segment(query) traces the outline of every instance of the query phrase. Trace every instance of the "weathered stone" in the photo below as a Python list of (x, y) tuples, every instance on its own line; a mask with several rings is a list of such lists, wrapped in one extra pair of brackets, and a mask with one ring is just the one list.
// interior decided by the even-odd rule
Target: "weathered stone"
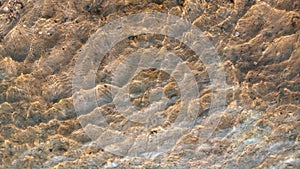
[[(300, 84), (300, 45), (299, 41), (300, 17), (299, 13), (300, 3), (294, 0), (220, 0), (216, 1), (184, 0), (113, 0), (109, 1), (97, 0), (71, 0), (67, 1), (55, 0), (8, 0), (0, 2), (0, 168), (75, 168), (151, 168), (198, 168), (202, 166), (209, 168), (299, 168), (298, 148), (300, 136), (299, 122)], [(184, 32), (185, 40), (197, 38), (198, 42), (191, 44), (160, 34), (146, 32), (138, 35), (129, 25), (119, 23), (104, 33), (107, 39), (101, 45), (93, 34), (103, 26), (111, 25), (112, 21), (134, 14), (145, 12), (158, 12), (181, 17), (200, 29), (204, 33)], [(193, 87), (190, 82), (181, 87), (179, 80), (188, 77), (179, 66), (187, 65), (193, 76), (188, 80), (194, 80), (198, 87), (199, 98), (181, 104), (186, 91)], [(207, 51), (216, 51), (224, 70), (213, 70), (224, 72), (226, 85), (222, 86), (212, 86), (217, 79), (216, 74), (208, 72), (217, 60), (210, 60), (207, 66), (204, 61), (214, 57)], [(172, 16), (168, 16), (168, 20), (156, 29), (163, 32), (183, 31), (184, 26), (177, 21), (172, 23)], [(154, 50), (166, 58), (165, 51), (173, 54), (180, 58), (180, 63), (164, 58), (165, 64), (154, 63), (151, 59), (156, 57)], [(155, 26), (157, 22), (136, 18), (132, 25), (144, 24), (148, 26), (136, 31), (142, 31)], [(109, 42), (123, 33), (133, 33), (115, 44)], [(115, 92), (123, 86), (128, 87), (123, 96), (116, 99)], [(106, 45), (112, 48), (100, 59), (100, 54)], [(138, 66), (160, 65), (160, 69), (152, 67), (138, 70)], [(212, 102), (223, 103), (223, 96), (226, 97), (224, 110)], [(196, 54), (192, 46), (201, 46), (201, 54)], [(79, 91), (79, 86), (71, 83), (82, 82), (86, 86)], [(141, 58), (126, 59), (138, 52)], [(82, 79), (73, 79), (74, 74), (85, 75)], [(78, 64), (82, 64), (81, 70), (74, 69)], [(193, 126), (190, 130), (185, 130), (185, 126)], [(109, 30), (117, 31), (108, 35)], [(116, 73), (116, 68), (123, 69)], [(215, 96), (220, 91), (223, 95)], [(173, 25), (181, 27), (173, 29)], [(85, 61), (80, 63), (83, 56)]]

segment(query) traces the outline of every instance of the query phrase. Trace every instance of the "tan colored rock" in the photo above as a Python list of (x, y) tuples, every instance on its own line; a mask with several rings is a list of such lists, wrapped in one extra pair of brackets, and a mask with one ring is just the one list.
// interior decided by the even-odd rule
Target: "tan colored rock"
[[(43, 1), (37, 0), (10, 0), (0, 3), (0, 168), (86, 168), (200, 168), (299, 168), (299, 158), (297, 152), (299, 141), (300, 50), (299, 31), (300, 25), (299, 0), (220, 0), (216, 1), (204, 0), (150, 0), (146, 1), (130, 0), (114, 0), (110, 1), (96, 0)], [(207, 71), (213, 65), (205, 65), (186, 44), (165, 35), (147, 34), (129, 36), (114, 46), (97, 66), (99, 70), (89, 71), (95, 62), (86, 55), (87, 61), (83, 63), (84, 70), (95, 75), (95, 84), (90, 83), (94, 77), (78, 79), (88, 86), (77, 93), (73, 93), (72, 78), (75, 64), (83, 53), (87, 43), (91, 43), (92, 35), (101, 27), (116, 19), (140, 12), (159, 12), (183, 17), (200, 29), (217, 51), (224, 69), (227, 84), (224, 88), (226, 98), (224, 110), (217, 114), (210, 112), (213, 108), (211, 103), (216, 91)], [(189, 105), (181, 105), (183, 92), (173, 76), (160, 70), (149, 69), (136, 72), (136, 67), (129, 67), (124, 71), (134, 74), (134, 77), (124, 76), (121, 71), (116, 75), (120, 80), (120, 84), (111, 84), (113, 71), (129, 56), (137, 51), (150, 51), (154, 49), (174, 53), (189, 67), (199, 88), (199, 97), (195, 101), (199, 107), (196, 120), (185, 122), (195, 127), (184, 133), (182, 128), (171, 131), (178, 126), (177, 122), (188, 118), (190, 114), (181, 117), (181, 110)], [(121, 101), (127, 98), (114, 98), (112, 90), (127, 84), (129, 88), (128, 96), (133, 108), (126, 112), (117, 108), (114, 101)], [(221, 120), (210, 130), (210, 123), (203, 125), (210, 119)], [(167, 101), (158, 111), (151, 112), (160, 101)], [(122, 140), (117, 134), (134, 136), (132, 140)], [(182, 72), (177, 69), (171, 73), (181, 79)], [(84, 101), (74, 103), (76, 97)], [(168, 149), (168, 145), (173, 145), (166, 153), (161, 151)], [(124, 155), (114, 154), (119, 149)], [(91, 94), (95, 94), (96, 100), (92, 100)], [(79, 111), (75, 104), (81, 104)], [(189, 89), (193, 86), (182, 86)]]

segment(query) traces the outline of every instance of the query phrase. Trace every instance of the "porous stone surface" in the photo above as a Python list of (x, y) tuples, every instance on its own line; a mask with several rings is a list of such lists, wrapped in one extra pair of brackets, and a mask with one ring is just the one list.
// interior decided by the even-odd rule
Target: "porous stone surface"
[[(300, 168), (300, 120), (300, 1), (296, 0), (112, 0), (43, 0), (0, 0), (0, 168), (31, 168), (35, 169), (48, 168), (64, 169), (69, 168), (191, 168), (243, 168)], [(135, 51), (147, 51), (153, 49), (165, 49), (181, 57), (194, 73), (199, 90), (199, 114), (196, 120), (203, 121), (210, 117), (209, 113), (212, 91), (206, 65), (195, 61), (195, 53), (189, 48), (173, 38), (164, 35), (148, 34), (135, 35), (123, 40), (107, 53), (96, 72), (96, 84), (79, 92), (86, 93), (96, 91), (98, 107), (91, 109), (87, 106), (84, 112), (76, 112), (73, 99), (76, 94), (72, 92), (72, 79), (76, 62), (88, 41), (98, 29), (116, 19), (143, 12), (159, 12), (185, 18), (204, 33), (215, 48), (220, 58), (226, 78), (226, 107), (218, 124), (209, 138), (203, 140), (199, 134), (203, 126), (196, 123), (191, 130), (175, 140), (174, 144), (167, 153), (158, 153), (155, 146), (160, 144), (151, 143), (151, 139), (167, 129), (179, 116), (179, 111), (184, 105), (180, 104), (182, 95), (176, 79), (163, 71), (150, 69), (139, 72), (132, 80), (128, 82), (130, 101), (137, 111), (141, 111), (164, 98), (169, 99), (164, 110), (156, 113), (158, 122), (148, 122), (149, 127), (138, 121), (134, 121), (138, 115), (127, 117), (113, 105), (112, 89), (118, 87), (113, 84), (110, 70)], [(136, 142), (145, 144), (147, 154), (151, 152), (150, 158), (126, 154), (135, 151), (129, 148)], [(134, 141), (123, 142), (109, 138), (115, 134), (131, 135), (138, 131)], [(111, 143), (115, 147), (119, 146), (121, 154), (114, 153), (102, 145)], [(94, 122), (102, 114), (108, 126), (103, 128), (100, 121)], [(94, 135), (88, 134), (87, 130), (91, 131), (95, 130)], [(87, 62), (86, 69), (90, 68)]]

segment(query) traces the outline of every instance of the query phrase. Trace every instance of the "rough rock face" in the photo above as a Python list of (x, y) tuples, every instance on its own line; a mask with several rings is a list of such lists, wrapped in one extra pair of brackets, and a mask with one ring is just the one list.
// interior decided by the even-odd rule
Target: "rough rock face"
[[(300, 133), (300, 1), (296, 0), (162, 0), (71, 0), (67, 1), (57, 0), (48, 1), (34, 0), (0, 0), (0, 168), (158, 168), (300, 168), (299, 144)], [(85, 46), (98, 29), (116, 19), (143, 12), (159, 12), (182, 17), (203, 31), (218, 53), (226, 78), (226, 107), (217, 126), (208, 138), (203, 140), (199, 134), (203, 127), (196, 122), (191, 130), (175, 140), (169, 139), (175, 143), (165, 154), (156, 151), (157, 147), (168, 147), (168, 144), (152, 143), (150, 140), (163, 133), (168, 137), (175, 137), (176, 133), (165, 132), (180, 116), (179, 109), (186, 107), (180, 103), (184, 96), (176, 79), (164, 71), (151, 69), (141, 71), (129, 81), (124, 77), (130, 93), (129, 100), (138, 112), (144, 110), (154, 102), (158, 102), (164, 98), (168, 100), (164, 108), (154, 114), (159, 118), (146, 124), (138, 120), (139, 114), (131, 114), (128, 118), (113, 105), (112, 89), (120, 86), (115, 85), (110, 71), (137, 50), (142, 52), (154, 49), (165, 49), (181, 57), (193, 73), (199, 88), (199, 97), (197, 101), (200, 108), (196, 121), (204, 121), (212, 116), (209, 112), (214, 92), (210, 85), (211, 80), (207, 71), (207, 65), (195, 61), (196, 54), (187, 46), (175, 39), (164, 35), (150, 34), (133, 35), (120, 42), (106, 54), (95, 73), (95, 84), (79, 91), (83, 93), (96, 92), (98, 107), (83, 106), (84, 112), (76, 112), (73, 100), (77, 93), (72, 93), (72, 79), (75, 65)], [(125, 156), (133, 151), (134, 143), (144, 143), (146, 157), (135, 155)], [(130, 141), (115, 140), (110, 136), (120, 134), (137, 136)], [(102, 121), (95, 121), (100, 115), (104, 116), (106, 127), (102, 127)], [(118, 154), (104, 146), (112, 144), (111, 148), (119, 147)], [(87, 70), (91, 67), (92, 61), (84, 63)], [(90, 79), (81, 80), (88, 83)]]

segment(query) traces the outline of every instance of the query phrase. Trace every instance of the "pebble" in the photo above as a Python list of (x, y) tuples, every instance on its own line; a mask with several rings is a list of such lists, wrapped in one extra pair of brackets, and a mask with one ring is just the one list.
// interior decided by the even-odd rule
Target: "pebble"
[(116, 162), (108, 162), (105, 167), (106, 168), (115, 168), (119, 166), (120, 165)]
[(163, 4), (163, 0), (153, 0), (153, 2), (160, 5)]
[(3, 10), (4, 13), (9, 13), (10, 11), (10, 9), (8, 7), (4, 7)]

